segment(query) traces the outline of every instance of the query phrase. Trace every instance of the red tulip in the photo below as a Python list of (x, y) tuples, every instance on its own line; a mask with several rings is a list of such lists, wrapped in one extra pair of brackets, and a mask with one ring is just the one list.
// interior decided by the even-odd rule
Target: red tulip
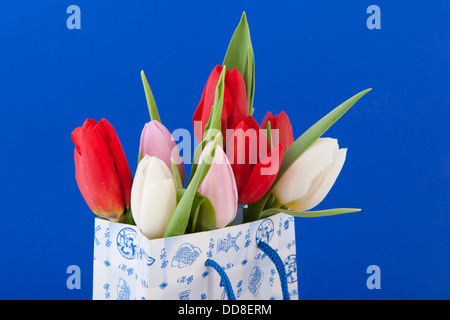
[(292, 145), (294, 141), (292, 127), (289, 119), (286, 113), (283, 111), (278, 115), (273, 116), (269, 110), (264, 118), (261, 124), (261, 129), (266, 129), (268, 121), (270, 121), (272, 130), (274, 129), (278, 130), (278, 136), (279, 140), (278, 142), (283, 145), (285, 151)]
[(269, 142), (263, 130), (261, 130), (256, 121), (249, 115), (236, 125), (232, 134), (229, 138), (229, 143), (227, 153), (235, 176), (239, 197), (238, 204), (249, 204), (258, 201), (268, 190), (276, 179), (281, 164), (284, 148), (282, 144), (275, 144), (270, 151)]
[[(224, 138), (226, 135), (226, 128), (232, 128), (241, 120), (247, 116), (247, 100), (245, 82), (240, 72), (235, 67), (231, 71), (225, 70), (225, 84), (224, 97), (221, 118), (221, 130)], [(198, 141), (202, 140), (203, 134), (211, 112), (212, 107), (214, 104), (216, 88), (223, 66), (217, 65), (211, 73), (202, 94), (201, 99), (193, 117), (194, 133)], [(201, 122), (201, 126), (195, 124), (196, 122)]]
[(95, 120), (87, 119), (82, 126), (77, 128), (72, 132), (71, 137), (75, 145), (74, 155), (76, 174), (76, 180), (81, 193), (91, 210), (96, 214), (114, 221), (119, 220), (127, 212), (130, 205), (130, 198), (132, 182), (132, 174), (119, 139), (113, 127), (107, 120), (103, 119), (98, 123)]

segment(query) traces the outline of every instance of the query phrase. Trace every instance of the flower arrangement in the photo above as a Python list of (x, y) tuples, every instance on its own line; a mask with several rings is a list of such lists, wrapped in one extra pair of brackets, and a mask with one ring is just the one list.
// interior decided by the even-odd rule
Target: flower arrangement
[(199, 143), (193, 155), (190, 176), (186, 176), (185, 168), (178, 146), (170, 132), (161, 121), (151, 89), (143, 71), (141, 75), (151, 120), (144, 125), (140, 139), (138, 166), (133, 177), (119, 138), (112, 125), (105, 118), (98, 122), (88, 118), (82, 126), (72, 132), (71, 137), (75, 145), (74, 156), (77, 184), (87, 204), (96, 215), (113, 221), (136, 225), (148, 239), (174, 236), (226, 227), (234, 221), (239, 206), (247, 206), (243, 221), (250, 222), (281, 212), (294, 216), (308, 217), (332, 215), (360, 211), (348, 208), (310, 211), (325, 198), (340, 173), (346, 158), (346, 149), (340, 149), (336, 139), (322, 138), (323, 134), (370, 89), (362, 91), (341, 104), (326, 115), (295, 140), (289, 118), (285, 111), (275, 116), (269, 110), (260, 125), (254, 120), (255, 62), (245, 11), (231, 39), (222, 65), (217, 65), (210, 74), (193, 117), (194, 134)]

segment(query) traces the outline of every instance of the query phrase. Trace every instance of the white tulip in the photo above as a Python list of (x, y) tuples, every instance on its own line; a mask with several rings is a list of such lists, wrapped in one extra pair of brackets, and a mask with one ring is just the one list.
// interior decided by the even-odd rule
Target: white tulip
[(300, 211), (308, 210), (318, 205), (326, 196), (335, 182), (343, 166), (346, 156), (347, 149), (339, 149), (338, 143), (336, 139), (326, 138), (320, 138), (313, 143), (287, 170), (273, 189), (273, 193), (276, 199), (281, 203), (292, 209)]
[(173, 176), (170, 170), (164, 162), (158, 158), (146, 155), (138, 164), (131, 191), (131, 208), (134, 221), (143, 234), (150, 239), (160, 238), (164, 236), (165, 231), (172, 215), (177, 205), (176, 196), (176, 188)]

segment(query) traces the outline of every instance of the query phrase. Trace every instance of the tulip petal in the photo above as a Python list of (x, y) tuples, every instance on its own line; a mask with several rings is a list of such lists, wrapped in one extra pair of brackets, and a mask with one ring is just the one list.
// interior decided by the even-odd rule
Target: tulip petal
[[(204, 179), (198, 190), (202, 195), (208, 197), (215, 209), (216, 217), (216, 224), (217, 228), (222, 228), (229, 224), (235, 217), (237, 210), (237, 206), (238, 194), (234, 174), (228, 159), (220, 145), (216, 147), (215, 157), (207, 175)], [(210, 141), (200, 157), (200, 161), (202, 161), (204, 153), (208, 152), (212, 144)]]
[(163, 161), (157, 158), (146, 155), (139, 163), (136, 172), (131, 193), (131, 199), (132, 213), (135, 223), (147, 238), (151, 239), (163, 236), (169, 220), (175, 209), (177, 201), (175, 184), (169, 169)]
[[(269, 110), (264, 118), (261, 124), (261, 129), (266, 129), (269, 121), (271, 122), (271, 129), (273, 133), (273, 138), (276, 143), (281, 143), (286, 151), (294, 142), (292, 127), (289, 118), (283, 110), (279, 115), (273, 116)], [(274, 136), (276, 131), (278, 132), (278, 136)]]
[[(71, 138), (75, 146), (75, 152), (78, 152), (81, 156), (81, 150), (82, 138), (84, 143), (85, 131), (82, 127), (77, 127), (79, 128), (74, 129), (72, 133), (71, 134)], [(82, 136), (83, 134), (83, 138)]]
[(98, 122), (96, 120), (92, 119), (86, 119), (84, 123), (83, 124), (82, 128), (86, 129), (90, 129), (98, 124)]
[(335, 182), (342, 168), (345, 161), (347, 149), (340, 149), (335, 152), (334, 158), (332, 163), (316, 177), (312, 183), (308, 192), (304, 197), (300, 198), (295, 201), (285, 204), (290, 208), (297, 210), (308, 210), (315, 207), (324, 199), (331, 189)]
[(143, 173), (145, 178), (143, 186), (144, 188), (149, 185), (157, 182), (163, 180), (168, 179), (173, 177), (170, 170), (164, 162), (160, 159), (156, 157), (151, 157), (147, 155), (142, 159), (147, 161), (143, 169)]
[[(259, 126), (254, 118), (249, 116), (239, 122), (234, 129), (230, 145), (227, 145), (227, 155), (230, 160), (232, 168), (234, 173), (239, 194), (241, 194), (249, 179), (253, 171), (255, 166), (268, 156), (270, 148), (269, 140), (262, 130), (260, 130)], [(243, 203), (240, 200), (239, 203)]]
[(332, 164), (334, 151), (338, 150), (337, 139), (322, 138), (315, 141), (288, 169), (277, 183), (272, 192), (279, 202), (286, 204), (303, 197), (307, 194), (310, 187), (314, 179), (328, 166)]
[[(214, 105), (216, 89), (223, 67), (218, 64), (213, 70), (210, 75), (205, 86), (201, 99), (193, 117), (193, 124), (194, 128), (198, 128), (195, 124), (196, 120), (201, 122), (201, 132), (194, 132), (195, 135), (198, 141), (202, 141), (205, 127), (208, 122), (213, 105)], [(222, 129), (226, 131), (227, 125), (227, 119), (231, 113), (233, 109), (233, 102), (229, 90), (225, 85), (223, 105), (222, 109), (221, 120)], [(226, 70), (226, 75), (228, 72)]]
[(172, 135), (166, 127), (156, 120), (153, 120), (148, 123), (146, 123), (141, 133), (140, 145), (140, 149), (142, 152), (142, 156), (148, 155), (152, 157), (156, 157), (162, 160), (171, 169), (171, 163), (170, 159), (173, 158), (176, 164), (183, 184), (185, 180), (185, 168), (177, 145)]
[(114, 164), (113, 158), (105, 142), (100, 134), (97, 130), (89, 130), (82, 128), (76, 128), (72, 134), (72, 139), (75, 145), (74, 157), (76, 172), (76, 180), (79, 188), (87, 204), (94, 213), (112, 220), (117, 220), (124, 213), (124, 204), (118, 178)]
[(268, 121), (271, 121), (273, 117), (272, 113), (269, 111), (268, 111), (263, 119), (261, 123), (261, 128), (264, 129), (266, 128)]
[(193, 119), (194, 137), (195, 136), (198, 142), (203, 140), (203, 134), (206, 123), (203, 123), (202, 118), (204, 106), (204, 100), (206, 89), (206, 85), (203, 91), (199, 104), (194, 112)]
[(265, 158), (254, 167), (248, 180), (243, 189), (239, 195), (239, 204), (250, 204), (259, 200), (269, 190), (276, 178), (281, 164), (284, 150), (281, 144), (274, 145), (274, 147)]
[(171, 148), (170, 141), (171, 135), (167, 128), (154, 119), (148, 123), (146, 123), (141, 133), (140, 148), (142, 151), (143, 156), (148, 155), (152, 157), (156, 157), (164, 161), (166, 165), (170, 166), (170, 160)]
[[(124, 151), (122, 145), (116, 132), (111, 124), (105, 119), (101, 119), (98, 126), (96, 127), (102, 135), (106, 142), (114, 160), (114, 164), (116, 169), (120, 184), (122, 193), (122, 197), (125, 205), (128, 207), (130, 206), (130, 202), (131, 190), (133, 179), (132, 173), (130, 168)], [(102, 132), (106, 133), (106, 137)]]
[(142, 232), (148, 239), (162, 238), (177, 204), (176, 199), (176, 192), (173, 180), (170, 178), (146, 185), (144, 187), (142, 195), (142, 200), (140, 216), (140, 220), (136, 222)]
[(292, 145), (294, 141), (293, 134), (292, 126), (290, 122), (289, 118), (283, 110), (280, 114), (274, 117), (272, 125), (272, 129), (275, 129), (274, 128), (279, 130), (279, 141), (283, 146), (286, 150)]
[(215, 92), (216, 86), (222, 70), (222, 66), (216, 66), (212, 71), (209, 76), (203, 91), (201, 99), (193, 117), (194, 127), (195, 129), (195, 121), (201, 121), (201, 136), (196, 136), (198, 141), (202, 141), (202, 138), (206, 124), (207, 124), (212, 107), (214, 103)]
[(131, 210), (133, 218), (137, 225), (140, 220), (141, 206), (142, 193), (144, 185), (145, 177), (144, 173), (144, 169), (147, 160), (143, 158), (139, 163), (135, 173), (134, 180), (132, 185), (131, 194)]
[(234, 129), (227, 147), (227, 155), (231, 163), (235, 178), (238, 191), (240, 193), (244, 187), (251, 173), (253, 166), (258, 163), (258, 141), (259, 127), (256, 121), (251, 117), (246, 117), (240, 121)]
[(227, 73), (225, 80), (225, 84), (231, 94), (230, 97), (232, 101), (233, 108), (231, 113), (227, 121), (227, 127), (232, 128), (242, 119), (246, 117), (248, 112), (246, 90), (244, 79), (238, 69), (234, 68)]

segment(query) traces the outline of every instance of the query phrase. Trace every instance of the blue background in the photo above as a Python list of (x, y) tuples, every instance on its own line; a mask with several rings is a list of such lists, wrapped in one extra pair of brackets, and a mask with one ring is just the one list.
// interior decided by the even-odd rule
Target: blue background
[[(0, 3), (0, 90), (2, 153), (0, 158), (2, 209), (0, 252), (0, 299), (90, 299), (92, 295), (92, 268), (94, 216), (83, 200), (75, 181), (71, 132), (88, 118), (109, 120), (118, 132), (133, 172), (136, 168), (140, 133), (149, 117), (139, 72), (145, 71), (156, 99), (162, 120), (170, 131), (180, 128), (192, 129), (191, 120), (209, 73), (216, 64), (221, 64), (232, 34), (244, 9), (249, 21), (256, 63), (255, 118), (260, 122), (268, 110), (277, 113), (283, 110), (289, 115), (297, 137), (333, 108), (354, 94), (369, 87), (374, 88), (327, 132), (326, 136), (337, 138), (341, 147), (348, 147), (347, 161), (335, 185), (327, 197), (317, 208), (358, 207), (363, 209), (361, 213), (331, 217), (297, 220), (297, 235), (300, 299), (450, 299), (450, 206), (449, 93), (450, 81), (450, 3), (446, 1), (220, 1), (60, 1), (9, 1)], [(81, 7), (81, 31), (66, 28), (67, 7), (72, 4)], [(366, 8), (372, 4), (381, 7), (381, 30), (368, 30)], [(78, 265), (81, 270), (81, 290), (69, 290), (66, 286), (68, 265)], [(368, 290), (366, 268), (377, 264), (381, 271), (381, 289)]]

